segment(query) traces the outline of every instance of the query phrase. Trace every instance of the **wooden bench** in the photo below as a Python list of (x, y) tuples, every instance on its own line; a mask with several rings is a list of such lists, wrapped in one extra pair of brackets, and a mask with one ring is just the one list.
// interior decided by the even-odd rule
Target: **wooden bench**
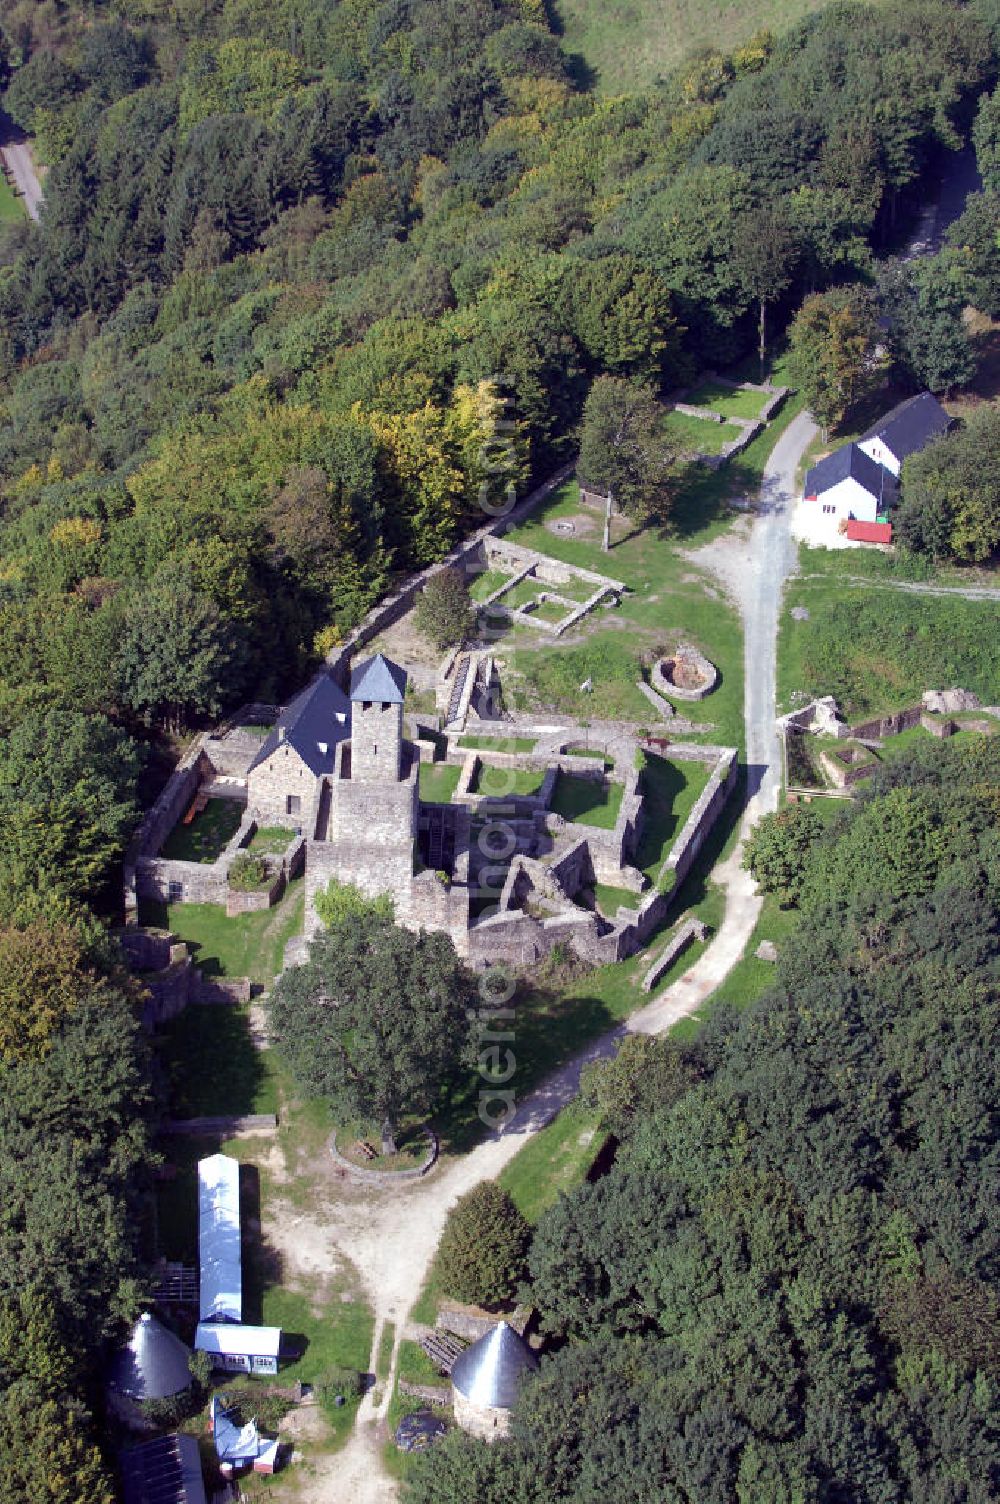
[(356, 1141), (352, 1147), (354, 1153), (366, 1161), (373, 1161), (377, 1156), (376, 1152), (371, 1145), (363, 1141)]

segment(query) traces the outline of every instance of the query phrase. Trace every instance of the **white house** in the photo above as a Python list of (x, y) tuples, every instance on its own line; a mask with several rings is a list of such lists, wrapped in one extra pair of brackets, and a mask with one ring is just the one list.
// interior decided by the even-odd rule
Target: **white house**
[(829, 520), (829, 530), (834, 533), (838, 531), (840, 522), (852, 519), (873, 523), (886, 520), (890, 508), (895, 505), (898, 495), (898, 485), (894, 476), (855, 444), (844, 446), (822, 460), (806, 474), (804, 489), (804, 504), (810, 509), (814, 508)]
[(858, 446), (865, 454), (898, 478), (905, 459), (923, 449), (928, 443), (944, 434), (950, 428), (952, 421), (936, 398), (930, 392), (926, 391), (903, 402), (886, 415), (858, 440)]

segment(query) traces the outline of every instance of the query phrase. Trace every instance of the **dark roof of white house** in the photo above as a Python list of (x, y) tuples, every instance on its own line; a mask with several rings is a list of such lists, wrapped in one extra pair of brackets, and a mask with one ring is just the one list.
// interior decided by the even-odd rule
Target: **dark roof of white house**
[(819, 462), (807, 472), (804, 484), (804, 494), (808, 497), (821, 495), (848, 478), (853, 479), (873, 496), (881, 500), (888, 506), (895, 503), (898, 493), (898, 483), (891, 473), (873, 460), (855, 444), (843, 446)]
[(135, 1400), (166, 1399), (187, 1389), (192, 1380), (189, 1364), (190, 1351), (180, 1339), (149, 1313), (143, 1313), (136, 1322), (129, 1341), (115, 1356), (110, 1370), (110, 1383), (121, 1393)]
[(351, 673), (350, 698), (352, 702), (403, 703), (407, 679), (405, 670), (380, 653), (359, 664)]
[(538, 1370), (538, 1360), (525, 1343), (506, 1322), (501, 1322), (460, 1354), (451, 1371), (451, 1379), (455, 1389), (471, 1403), (481, 1407), (509, 1409), (513, 1407), (524, 1375)]
[(207, 1504), (197, 1438), (191, 1435), (169, 1434), (140, 1444), (123, 1453), (120, 1461), (125, 1504)]
[(953, 422), (937, 399), (928, 390), (901, 403), (882, 418), (860, 438), (862, 443), (879, 438), (899, 461), (917, 452), (933, 439), (945, 433)]
[(284, 742), (293, 748), (317, 777), (332, 772), (336, 745), (350, 735), (350, 704), (343, 692), (328, 674), (322, 673), (284, 707), (274, 728), (265, 740), (250, 766), (250, 771), (267, 761)]

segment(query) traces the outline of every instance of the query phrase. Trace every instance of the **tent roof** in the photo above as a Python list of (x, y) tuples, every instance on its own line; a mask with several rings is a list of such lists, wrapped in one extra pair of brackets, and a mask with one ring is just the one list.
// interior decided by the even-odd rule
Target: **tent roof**
[(453, 1385), (472, 1404), (483, 1407), (508, 1409), (513, 1407), (523, 1376), (538, 1369), (538, 1361), (524, 1342), (505, 1321), (501, 1323), (461, 1353), (450, 1372)]
[(207, 1320), (220, 1317), (235, 1322), (242, 1318), (242, 1297), (239, 1174), (239, 1162), (221, 1153), (198, 1161), (199, 1197), (200, 1319)]
[(128, 1343), (113, 1358), (109, 1379), (114, 1388), (133, 1400), (164, 1399), (186, 1390), (192, 1381), (189, 1365), (190, 1351), (179, 1338), (150, 1313), (143, 1313), (135, 1323)]
[(351, 673), (350, 698), (352, 702), (403, 703), (407, 680), (406, 671), (380, 653), (359, 664)]
[(225, 1322), (216, 1323), (202, 1322), (197, 1327), (195, 1347), (201, 1351), (226, 1355), (279, 1357), (281, 1329), (276, 1327), (255, 1326)]

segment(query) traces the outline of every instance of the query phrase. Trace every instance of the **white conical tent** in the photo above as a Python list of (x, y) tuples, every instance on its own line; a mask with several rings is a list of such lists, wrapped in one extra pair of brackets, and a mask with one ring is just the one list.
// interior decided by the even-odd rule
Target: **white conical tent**
[(506, 1322), (502, 1322), (460, 1354), (452, 1369), (451, 1380), (456, 1390), (475, 1407), (512, 1409), (524, 1376), (537, 1370), (539, 1362), (524, 1342)]
[(137, 1320), (128, 1344), (118, 1352), (112, 1364), (110, 1383), (122, 1394), (136, 1401), (166, 1399), (187, 1389), (192, 1380), (189, 1364), (190, 1352), (183, 1342), (148, 1312)]

